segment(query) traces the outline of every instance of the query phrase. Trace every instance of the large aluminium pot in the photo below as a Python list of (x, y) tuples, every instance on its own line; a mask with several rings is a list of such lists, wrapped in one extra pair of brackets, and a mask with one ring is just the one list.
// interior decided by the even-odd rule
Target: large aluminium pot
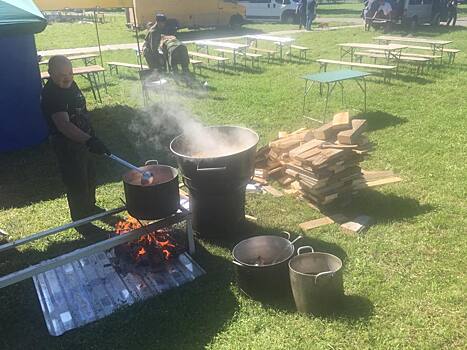
[(253, 177), (257, 143), (260, 137), (253, 131), (247, 128), (232, 126), (214, 126), (204, 128), (196, 135), (183, 134), (174, 138), (169, 146), (175, 156), (185, 183), (189, 189), (194, 188), (207, 193), (229, 192), (233, 189), (244, 185)]
[[(300, 247), (297, 251), (297, 255), (289, 261), (290, 279), (294, 300), (298, 311), (302, 313), (310, 313), (318, 315), (330, 313), (340, 305), (341, 298), (344, 294), (343, 285), (342, 260), (331, 254), (320, 252), (315, 252), (311, 246)], [(310, 252), (304, 253), (307, 248)]]
[(295, 251), (294, 243), (300, 236), (291, 243), (290, 236), (287, 232), (288, 239), (278, 236), (266, 235), (254, 237), (244, 240), (237, 244), (232, 251), (233, 259), (236, 269), (237, 282), (240, 289), (251, 298), (263, 301), (270, 301), (290, 297), (291, 293), (288, 269), (288, 263)]
[(164, 218), (173, 214), (178, 210), (180, 201), (179, 194), (178, 170), (167, 165), (151, 165), (147, 162), (145, 166), (138, 168), (143, 171), (150, 171), (153, 175), (154, 179), (151, 184), (141, 185), (141, 172), (134, 170), (129, 171), (123, 175), (124, 188), (125, 194), (127, 211), (135, 218), (147, 220), (154, 220)]

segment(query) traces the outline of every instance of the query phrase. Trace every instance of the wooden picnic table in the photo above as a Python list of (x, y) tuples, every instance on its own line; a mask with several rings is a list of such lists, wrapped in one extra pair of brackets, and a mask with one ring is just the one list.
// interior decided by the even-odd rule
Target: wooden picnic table
[(288, 46), (289, 48), (289, 59), (291, 56), (291, 46), (295, 39), (288, 37), (282, 37), (263, 34), (259, 34), (257, 35), (249, 35), (245, 36), (248, 46), (253, 42), (255, 43), (255, 47), (257, 47), (257, 44), (258, 40), (268, 41), (273, 42), (277, 45), (279, 46), (280, 59), (282, 62), (283, 58), (283, 46)]
[(396, 44), (390, 44), (384, 45), (364, 43), (343, 43), (337, 45), (341, 47), (340, 48), (341, 59), (346, 55), (350, 55), (351, 60), (353, 63), (354, 54), (356, 49), (376, 50), (380, 50), (384, 52), (388, 60), (392, 58), (398, 61), (400, 57), (402, 50), (407, 46)]
[[(85, 65), (93, 64), (95, 65), (96, 64), (96, 60), (95, 59), (100, 56), (96, 54), (84, 54), (80, 55), (74, 55), (66, 56), (70, 61), (83, 59)], [(49, 60), (50, 59), (46, 59), (39, 62), (39, 65), (43, 65), (48, 64)]]
[[(77, 67), (73, 67), (73, 74), (83, 76), (90, 84), (93, 95), (95, 99), (99, 98), (99, 102), (102, 102), (99, 89), (99, 85), (96, 78), (97, 74), (106, 70), (100, 65), (90, 65), (92, 66)], [(41, 80), (49, 79), (50, 77), (48, 72), (41, 72)], [(97, 96), (96, 94), (97, 91)]]
[(446, 40), (439, 40), (427, 38), (415, 37), (405, 37), (393, 36), (383, 35), (374, 38), (380, 42), (384, 42), (388, 43), (396, 41), (396, 42), (400, 42), (418, 44), (426, 44), (431, 46), (434, 56), (438, 51), (442, 55), (445, 46), (453, 42), (452, 41)]
[[(248, 47), (248, 45), (228, 42), (224, 42), (211, 40), (198, 40), (200, 41), (195, 41), (195, 44), (197, 48), (197, 52), (200, 47), (202, 47), (206, 48), (206, 53), (209, 54), (209, 47), (213, 47), (218, 48), (232, 50), (233, 58), (233, 63), (235, 67), (236, 62), (236, 58), (237, 54), (241, 53), (245, 54)], [(242, 56), (246, 57), (246, 55)]]

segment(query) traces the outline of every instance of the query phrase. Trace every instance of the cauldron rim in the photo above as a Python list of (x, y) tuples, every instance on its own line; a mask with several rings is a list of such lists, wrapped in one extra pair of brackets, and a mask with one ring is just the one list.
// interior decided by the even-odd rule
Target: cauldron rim
[(231, 128), (232, 130), (237, 129), (242, 129), (251, 133), (257, 139), (250, 145), (246, 145), (241, 151), (230, 153), (228, 153), (213, 157), (208, 157), (202, 156), (198, 157), (177, 152), (174, 148), (174, 144), (187, 135), (181, 134), (177, 136), (171, 141), (170, 145), (170, 149), (173, 154), (183, 159), (197, 161), (201, 160), (218, 159), (229, 157), (245, 152), (249, 150), (257, 145), (259, 141), (259, 135), (253, 130), (246, 127), (230, 125), (219, 125), (217, 126), (207, 126), (204, 128)]

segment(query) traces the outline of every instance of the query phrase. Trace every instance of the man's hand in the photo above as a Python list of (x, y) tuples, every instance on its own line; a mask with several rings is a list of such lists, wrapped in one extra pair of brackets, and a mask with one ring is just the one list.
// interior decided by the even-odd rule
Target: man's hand
[(96, 137), (93, 136), (86, 141), (86, 145), (89, 149), (90, 152), (100, 155), (110, 155), (111, 153), (105, 145)]

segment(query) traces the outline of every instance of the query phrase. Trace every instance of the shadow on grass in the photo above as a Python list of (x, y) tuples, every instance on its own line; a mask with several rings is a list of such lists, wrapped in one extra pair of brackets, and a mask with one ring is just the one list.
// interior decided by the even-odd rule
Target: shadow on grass
[(420, 202), (408, 196), (399, 196), (392, 194), (388, 194), (369, 189), (361, 192), (358, 196), (354, 197), (352, 204), (343, 211), (339, 211), (351, 219), (359, 215), (365, 214), (373, 218), (378, 223), (387, 223), (398, 222), (411, 219), (419, 215), (425, 214), (435, 209), (435, 207), (429, 204), (420, 204)]
[(384, 129), (390, 127), (394, 127), (405, 123), (408, 121), (407, 118), (399, 117), (385, 112), (379, 111), (375, 111), (373, 112), (369, 112), (361, 113), (355, 116), (355, 118), (362, 118), (367, 120), (367, 131), (374, 131)]
[[(2, 349), (32, 349), (93, 348), (98, 344), (101, 349), (159, 348), (168, 349), (204, 348), (233, 317), (238, 308), (238, 303), (230, 288), (231, 274), (225, 272), (231, 268), (226, 260), (211, 254), (203, 246), (199, 246), (195, 258), (205, 269), (207, 273), (192, 282), (141, 302), (119, 310), (108, 317), (68, 332), (59, 337), (52, 337), (48, 334), (34, 287), (30, 280), (2, 289), (0, 312), (0, 329), (2, 333)], [(51, 251), (65, 249), (68, 244), (51, 245)]]

